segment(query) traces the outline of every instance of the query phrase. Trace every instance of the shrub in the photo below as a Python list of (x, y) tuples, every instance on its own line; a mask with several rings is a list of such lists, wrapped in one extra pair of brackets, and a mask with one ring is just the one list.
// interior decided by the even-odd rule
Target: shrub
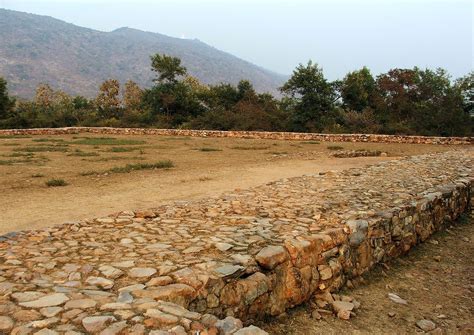
[(65, 180), (61, 179), (51, 179), (45, 182), (46, 186), (51, 187), (56, 187), (67, 186), (68, 184)]
[(196, 149), (203, 152), (207, 152), (222, 151), (222, 149), (207, 147), (203, 147), (198, 149)]

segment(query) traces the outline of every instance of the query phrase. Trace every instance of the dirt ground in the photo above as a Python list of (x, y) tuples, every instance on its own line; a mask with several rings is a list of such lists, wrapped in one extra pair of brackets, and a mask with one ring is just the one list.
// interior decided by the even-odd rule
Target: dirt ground
[[(365, 278), (365, 283), (355, 289), (342, 293), (352, 296), (362, 304), (356, 315), (348, 321), (340, 320), (331, 315), (324, 317), (320, 320), (312, 319), (310, 304), (293, 309), (288, 315), (278, 320), (262, 325), (270, 334), (300, 335), (315, 334), (335, 335), (340, 334), (409, 334), (424, 333), (416, 326), (416, 322), (422, 319), (428, 319), (434, 322), (437, 328), (430, 334), (474, 334), (474, 214), (471, 219), (465, 218), (458, 224), (434, 235), (426, 242), (411, 250), (408, 255), (371, 271)], [(408, 305), (397, 304), (388, 299), (388, 293), (394, 293), (408, 301)]]
[[(12, 231), (38, 228), (75, 220), (106, 215), (121, 210), (148, 208), (174, 200), (183, 199), (192, 199), (213, 195), (238, 188), (247, 188), (278, 179), (330, 170), (340, 170), (373, 163), (385, 159), (392, 159), (401, 156), (450, 150), (449, 146), (358, 143), (327, 143), (265, 140), (140, 136), (96, 136), (88, 134), (79, 135), (14, 137), (0, 137), (0, 234)], [(138, 163), (154, 163), (163, 160), (171, 160), (175, 166), (169, 169), (141, 170), (128, 173), (110, 173), (110, 169)], [(332, 158), (331, 153), (341, 150), (377, 150), (388, 153), (387, 157)], [(64, 180), (69, 185), (62, 187), (49, 187), (44, 184), (52, 178)]]

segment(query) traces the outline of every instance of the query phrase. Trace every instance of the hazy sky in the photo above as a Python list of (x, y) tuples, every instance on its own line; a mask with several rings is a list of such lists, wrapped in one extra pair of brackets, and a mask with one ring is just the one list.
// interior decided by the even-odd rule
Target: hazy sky
[(193, 0), (141, 0), (135, 1), (127, 0), (0, 0), (0, 7), (38, 14), (49, 15), (77, 25), (108, 31), (124, 26), (165, 34), (176, 37), (197, 38), (211, 45), (274, 71), (285, 74), (290, 74), (297, 64), (312, 59), (322, 66), (326, 75), (331, 79), (339, 78), (349, 71), (366, 65), (376, 74), (394, 67), (445, 67), (455, 78), (473, 70), (473, 6), (470, 0), (337, 0), (333, 1), (277, 0)]

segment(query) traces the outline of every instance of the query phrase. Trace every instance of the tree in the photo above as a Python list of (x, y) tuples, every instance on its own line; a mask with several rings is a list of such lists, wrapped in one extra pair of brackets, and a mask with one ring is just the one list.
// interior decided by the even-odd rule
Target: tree
[(0, 77), (0, 121), (9, 118), (12, 111), (15, 103), (14, 99), (11, 98), (8, 93), (7, 82), (4, 78)]
[(179, 58), (166, 55), (157, 54), (151, 56), (152, 65), (151, 63), (152, 71), (159, 73), (158, 79), (154, 79), (155, 82), (164, 83), (177, 83), (177, 77), (186, 75), (187, 71), (185, 67), (181, 65), (181, 61)]
[(375, 80), (367, 67), (364, 67), (360, 70), (348, 73), (342, 81), (341, 84), (340, 90), (344, 108), (354, 111), (361, 112), (365, 109), (372, 106), (376, 87)]
[(473, 130), (469, 128), (472, 122), (464, 107), (462, 91), (451, 84), (449, 74), (443, 69), (432, 70), (428, 69), (422, 70), (416, 67), (412, 69), (394, 69), (385, 74), (380, 75), (377, 79), (377, 88), (378, 94), (375, 105), (375, 110), (378, 118), (383, 125), (385, 133), (432, 135), (450, 136), (467, 134)]
[(471, 71), (470, 73), (462, 77), (457, 79), (454, 86), (459, 93), (462, 97), (463, 101), (463, 109), (474, 118), (474, 71)]
[(52, 107), (54, 96), (54, 92), (52, 88), (47, 84), (39, 84), (36, 89), (36, 92), (34, 101), (36, 105), (43, 109), (47, 109), (51, 107)]
[(139, 108), (142, 101), (143, 94), (143, 90), (140, 88), (138, 84), (131, 80), (130, 80), (125, 83), (125, 85), (123, 93), (123, 104), (125, 109), (137, 109)]
[(103, 82), (99, 88), (99, 92), (95, 100), (97, 106), (99, 110), (99, 113), (104, 119), (119, 118), (120, 100), (119, 93), (120, 95), (120, 86), (119, 82), (115, 79), (110, 79)]
[(292, 101), (291, 105), (294, 105), (293, 126), (293, 130), (300, 131), (321, 131), (330, 121), (328, 117), (333, 110), (336, 99), (336, 93), (334, 89), (334, 85), (325, 79), (321, 68), (310, 60), (306, 66), (301, 64), (295, 69), (291, 78), (285, 83), (281, 89), (282, 93), (286, 94)]

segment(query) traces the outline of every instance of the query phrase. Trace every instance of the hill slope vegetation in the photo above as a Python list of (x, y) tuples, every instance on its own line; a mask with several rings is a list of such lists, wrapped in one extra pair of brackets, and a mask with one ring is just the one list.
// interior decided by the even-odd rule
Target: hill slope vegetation
[(33, 97), (36, 86), (40, 83), (47, 83), (72, 95), (95, 96), (100, 83), (113, 77), (123, 83), (129, 80), (133, 80), (143, 87), (150, 87), (153, 75), (150, 69), (150, 55), (160, 53), (179, 57), (190, 74), (206, 84), (214, 84), (225, 82), (236, 85), (242, 78), (252, 82), (257, 91), (275, 93), (278, 87), (283, 84), (287, 77), (272, 72), (212, 47), (198, 40), (183, 39), (127, 28), (121, 28), (108, 33), (76, 26), (50, 17), (30, 14), (10, 10), (0, 9), (0, 75), (7, 79), (11, 94), (23, 97)]

